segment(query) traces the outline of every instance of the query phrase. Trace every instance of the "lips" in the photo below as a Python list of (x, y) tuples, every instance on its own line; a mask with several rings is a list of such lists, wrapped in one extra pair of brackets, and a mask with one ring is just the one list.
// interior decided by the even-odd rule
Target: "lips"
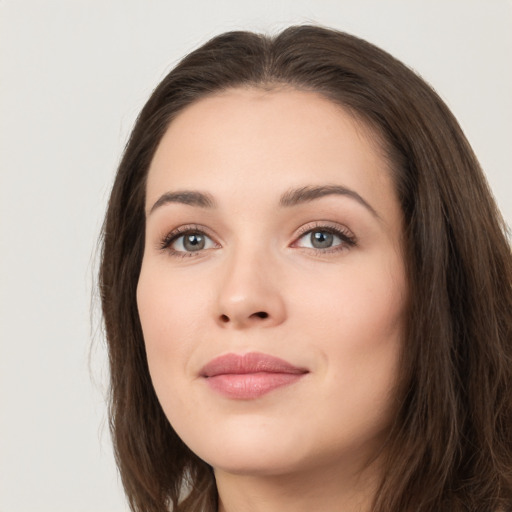
[(242, 355), (228, 354), (215, 358), (204, 366), (199, 374), (213, 390), (229, 398), (244, 400), (254, 399), (262, 396), (276, 389), (295, 383), (308, 373), (307, 369), (295, 366), (282, 359), (262, 353), (253, 352)]

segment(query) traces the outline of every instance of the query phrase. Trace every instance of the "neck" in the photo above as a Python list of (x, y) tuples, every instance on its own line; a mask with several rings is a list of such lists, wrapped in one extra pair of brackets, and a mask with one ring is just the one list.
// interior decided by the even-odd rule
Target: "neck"
[(291, 509), (295, 512), (309, 512), (314, 509), (324, 512), (369, 512), (377, 484), (377, 471), (370, 466), (363, 471), (352, 475), (338, 468), (319, 471), (318, 469), (307, 472), (283, 475), (260, 476), (235, 474), (217, 470), (215, 474), (219, 496), (219, 512), (280, 512)]

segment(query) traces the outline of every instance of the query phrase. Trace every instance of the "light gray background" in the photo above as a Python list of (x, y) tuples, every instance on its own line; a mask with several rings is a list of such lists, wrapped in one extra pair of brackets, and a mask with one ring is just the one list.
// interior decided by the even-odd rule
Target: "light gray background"
[[(115, 167), (133, 122), (150, 91), (180, 57), (219, 32), (239, 28), (274, 32), (292, 23), (318, 22), (367, 38), (409, 64), (431, 82), (454, 111), (480, 159), (508, 223), (512, 224), (512, 2), (508, 0), (365, 0), (164, 1), (160, 0), (0, 0), (0, 355), (0, 512), (114, 512), (127, 510), (115, 470), (105, 417), (105, 355), (96, 314), (91, 325), (90, 308), (96, 241)], [(89, 351), (92, 338), (97, 339), (91, 354), (89, 370)]]

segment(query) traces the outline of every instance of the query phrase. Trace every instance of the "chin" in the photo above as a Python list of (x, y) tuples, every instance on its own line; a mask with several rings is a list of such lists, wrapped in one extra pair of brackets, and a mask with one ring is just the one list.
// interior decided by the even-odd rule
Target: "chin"
[(228, 429), (217, 428), (211, 432), (193, 438), (183, 439), (192, 451), (215, 469), (234, 474), (255, 475), (273, 475), (282, 474), (292, 471), (295, 466), (300, 465), (300, 457), (297, 438), (264, 426), (258, 428), (254, 425), (239, 426)]

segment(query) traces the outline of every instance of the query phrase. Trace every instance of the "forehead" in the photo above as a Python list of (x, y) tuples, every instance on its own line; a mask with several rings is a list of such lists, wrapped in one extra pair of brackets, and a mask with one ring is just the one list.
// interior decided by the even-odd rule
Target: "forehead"
[(184, 109), (171, 123), (157, 149), (150, 167), (147, 186), (148, 203), (167, 188), (206, 188), (214, 193), (228, 187), (249, 195), (261, 186), (265, 186), (269, 192), (291, 187), (328, 183), (339, 184), (353, 188), (374, 188), (389, 184), (388, 164), (380, 147), (379, 138), (369, 126), (345, 109), (317, 93), (286, 88), (267, 90), (252, 88), (237, 88), (203, 98)]
[(189, 105), (176, 116), (165, 133), (160, 145), (165, 144), (171, 137), (192, 135), (211, 129), (213, 123), (215, 131), (201, 143), (219, 142), (215, 135), (223, 136), (233, 125), (238, 124), (235, 129), (242, 135), (247, 132), (251, 132), (251, 136), (267, 134), (285, 129), (291, 133), (311, 136), (311, 126), (316, 131), (316, 139), (342, 127), (368, 142), (380, 146), (381, 138), (377, 132), (352, 111), (316, 92), (295, 89), (290, 86), (276, 86), (276, 88), (241, 87), (228, 89), (202, 98)]

